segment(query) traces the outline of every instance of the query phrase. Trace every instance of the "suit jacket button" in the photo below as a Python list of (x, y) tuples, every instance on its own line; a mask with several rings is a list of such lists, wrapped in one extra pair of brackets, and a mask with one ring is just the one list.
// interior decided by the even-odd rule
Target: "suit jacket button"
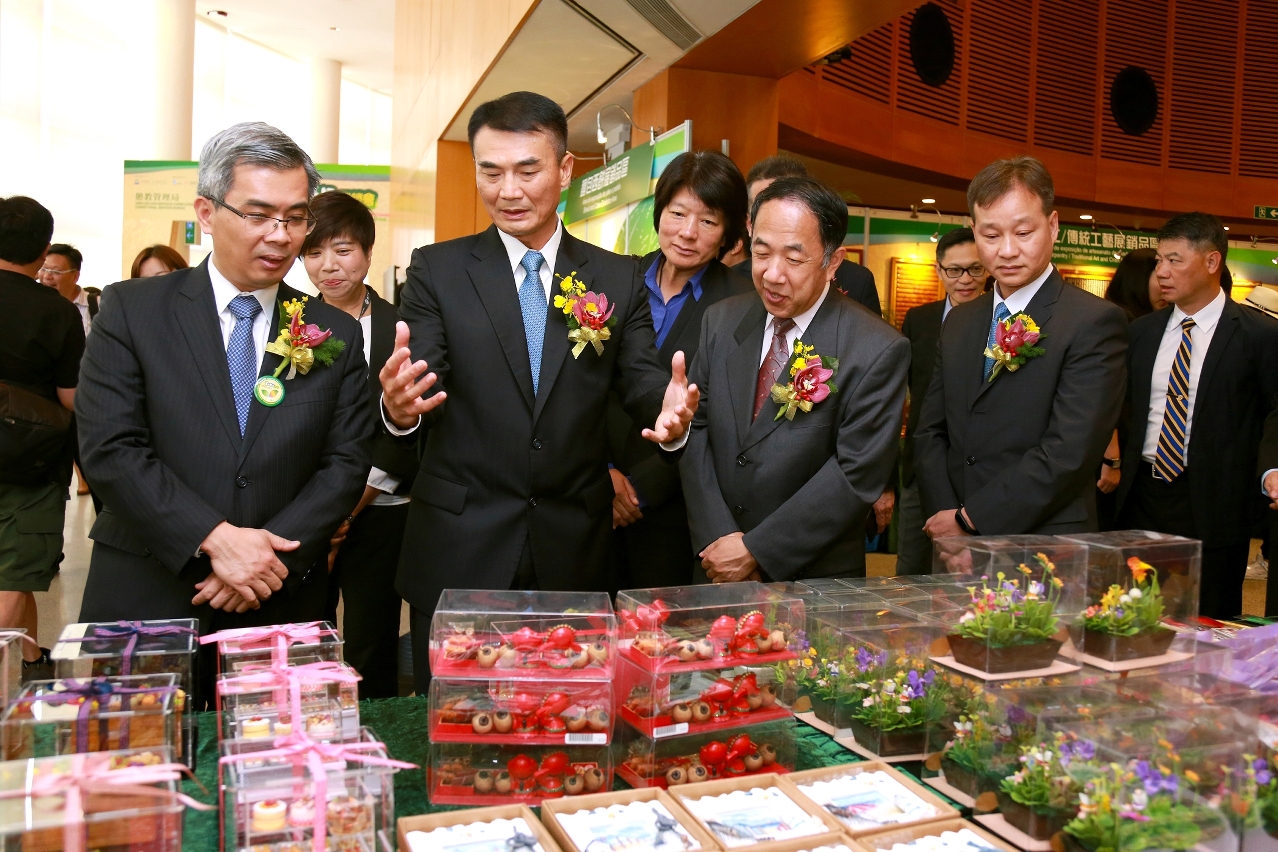
[(747, 465), (748, 459), (743, 455), (739, 455), (737, 459), (737, 464), (743, 467)]
[(530, 507), (535, 507), (538, 505), (538, 501), (536, 497), (531, 497), (528, 502)]
[(970, 466), (975, 464), (977, 460), (975, 456), (969, 456), (966, 460), (966, 464)]
[(739, 515), (744, 513), (745, 510), (743, 506), (739, 505), (735, 507), (734, 512)]
[(542, 442), (538, 439), (534, 439), (532, 443), (533, 450), (538, 450), (542, 449)]
[(240, 488), (246, 488), (249, 484), (249, 480), (242, 476), (236, 478), (236, 485)]

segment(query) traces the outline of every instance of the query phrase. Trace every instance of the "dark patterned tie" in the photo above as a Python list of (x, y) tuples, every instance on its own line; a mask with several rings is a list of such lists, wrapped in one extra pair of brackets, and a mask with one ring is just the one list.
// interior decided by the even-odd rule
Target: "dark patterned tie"
[(518, 290), (518, 294), (525, 331), (535, 397), (539, 386), (539, 378), (545, 329), (547, 318), (547, 303), (546, 292), (539, 276), (539, 270), (544, 260), (543, 254), (529, 249), (520, 262), (526, 274)]
[(1182, 338), (1171, 369), (1168, 382), (1165, 411), (1153, 466), (1154, 477), (1169, 483), (1184, 472), (1185, 464), (1186, 433), (1190, 368), (1192, 353), (1191, 331), (1195, 324), (1193, 317), (1188, 317), (1181, 322)]
[(236, 320), (227, 345), (227, 359), (240, 432), (243, 437), (252, 399), (252, 390), (258, 375), (259, 366), (253, 339), (253, 319), (261, 310), (261, 304), (255, 296), (247, 294), (239, 294), (229, 303), (228, 308)]
[(759, 369), (754, 403), (753, 418), (757, 418), (765, 402), (770, 396), (772, 386), (777, 380), (791, 353), (786, 338), (787, 332), (795, 326), (794, 320), (790, 318), (773, 319), (774, 332), (770, 348)]
[[(1000, 302), (996, 308), (993, 320), (992, 320), (987, 341), (987, 349), (993, 348), (996, 342), (996, 332), (998, 324), (1004, 320), (1010, 318), (1010, 313), (1005, 304)], [(984, 380), (988, 382), (996, 360), (987, 356), (984, 363)]]

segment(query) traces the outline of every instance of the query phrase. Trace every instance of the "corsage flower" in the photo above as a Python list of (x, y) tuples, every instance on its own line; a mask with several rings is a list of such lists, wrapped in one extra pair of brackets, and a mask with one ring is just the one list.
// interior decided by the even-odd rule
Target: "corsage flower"
[(1003, 368), (1013, 373), (1031, 359), (1045, 354), (1045, 350), (1036, 344), (1046, 338), (1032, 318), (1023, 312), (1019, 312), (998, 323), (995, 329), (995, 344), (984, 351), (985, 357), (993, 359), (994, 364), (988, 380), (992, 382)]
[(282, 356), (283, 360), (273, 374), (278, 378), (287, 366), (289, 371), (285, 379), (292, 380), (298, 372), (306, 375), (315, 363), (331, 365), (333, 361), (345, 348), (345, 342), (333, 338), (331, 329), (321, 329), (317, 325), (304, 322), (304, 307), (308, 297), (304, 296), (299, 300), (292, 300), (281, 303), (282, 312), (288, 319), (287, 325), (281, 329), (276, 340), (265, 345), (266, 351)]
[(782, 417), (792, 421), (797, 411), (810, 412), (815, 405), (823, 401), (830, 395), (837, 392), (837, 388), (831, 380), (838, 371), (838, 359), (815, 354), (813, 346), (807, 345), (796, 339), (792, 358), (789, 368), (790, 381), (787, 385), (774, 384), (771, 389), (772, 401), (781, 405), (774, 419), (778, 420)]
[(561, 293), (554, 296), (553, 305), (564, 313), (570, 330), (568, 336), (574, 344), (572, 355), (577, 359), (588, 344), (592, 346), (598, 355), (603, 355), (605, 341), (611, 338), (610, 328), (616, 323), (612, 316), (614, 307), (610, 305), (605, 294), (586, 290), (585, 284), (575, 277), (575, 271), (566, 276), (559, 276)]

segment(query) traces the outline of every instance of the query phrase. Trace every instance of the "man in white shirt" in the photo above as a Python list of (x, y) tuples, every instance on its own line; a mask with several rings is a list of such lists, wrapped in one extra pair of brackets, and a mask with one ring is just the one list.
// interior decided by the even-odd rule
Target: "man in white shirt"
[(1122, 465), (1132, 473), (1124, 476), (1117, 493), (1120, 526), (1181, 535), (1203, 541), (1199, 613), (1212, 618), (1233, 618), (1242, 612), (1242, 588), (1251, 536), (1266, 504), (1256, 476), (1263, 424), (1278, 402), (1278, 320), (1228, 299), (1220, 284), (1228, 249), (1227, 234), (1218, 218), (1201, 212), (1175, 216), (1160, 229), (1156, 277), (1167, 307), (1134, 321), (1130, 329), (1129, 371), (1130, 417)]
[(997, 282), (993, 291), (952, 309), (942, 328), (938, 360), (915, 435), (914, 464), (926, 516), (925, 531), (934, 539), (962, 535), (1055, 534), (1096, 530), (1095, 475), (1119, 415), (1124, 388), (1125, 318), (1120, 308), (1066, 283), (1050, 262), (1058, 230), (1052, 178), (1039, 160), (1024, 156), (993, 162), (974, 177), (967, 190), (978, 254), (984, 267)]
[(99, 291), (82, 288), (79, 284), (83, 258), (81, 252), (70, 244), (59, 243), (50, 245), (48, 254), (37, 275), (37, 279), (46, 286), (56, 288), (62, 296), (72, 302), (80, 313), (82, 325), (86, 338), (91, 328), (92, 317), (96, 314)]
[(847, 205), (835, 192), (810, 177), (781, 177), (757, 194), (752, 211), (751, 266), (755, 292), (723, 300), (706, 310), (691, 378), (703, 394), (680, 465), (693, 543), (708, 580), (718, 583), (756, 579), (777, 581), (839, 576), (865, 576), (864, 520), (895, 465), (910, 354), (908, 342), (888, 325), (830, 286), (843, 259), (847, 222)]

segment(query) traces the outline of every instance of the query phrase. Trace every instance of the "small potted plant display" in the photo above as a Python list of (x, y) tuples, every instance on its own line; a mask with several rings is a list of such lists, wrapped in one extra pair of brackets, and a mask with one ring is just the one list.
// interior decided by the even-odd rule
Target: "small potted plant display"
[(1245, 852), (1275, 848), (1275, 842), (1272, 838), (1278, 838), (1278, 776), (1275, 772), (1275, 760), (1245, 753), (1242, 768), (1226, 768), (1228, 776), (1224, 810), (1238, 837), (1242, 839), (1241, 848)]
[(922, 754), (925, 750), (928, 726), (938, 722), (945, 709), (944, 682), (920, 660), (903, 655), (890, 663), (888, 650), (875, 650), (862, 645), (845, 659), (844, 676), (838, 697), (840, 721), (846, 721), (859, 745), (881, 757)]
[(1066, 732), (1058, 732), (1053, 740), (1021, 748), (1020, 765), (1016, 772), (1003, 779), (997, 794), (1000, 810), (1007, 822), (1033, 839), (1049, 840), (1074, 817), (1088, 766), (1095, 759), (1095, 744)]
[(793, 671), (797, 695), (808, 698), (811, 705), (811, 710), (818, 719), (832, 726), (836, 724), (836, 695), (840, 671), (839, 660), (826, 655), (832, 651), (823, 652), (822, 643), (815, 641), (802, 652)]
[(1055, 565), (1040, 552), (1033, 557), (1040, 577), (1034, 580), (1035, 570), (1022, 563), (1017, 570), (1024, 576), (1010, 579), (1002, 572), (997, 573), (994, 585), (990, 585), (988, 576), (982, 576), (982, 585), (971, 590), (971, 602), (948, 638), (950, 649), (956, 662), (967, 667), (992, 674), (1050, 668), (1063, 642), (1055, 637), (1059, 624), (1056, 608), (1063, 583), (1055, 574)]
[(1083, 612), (1081, 650), (1088, 655), (1113, 662), (1158, 656), (1166, 653), (1176, 633), (1162, 624), (1164, 605), (1156, 568), (1133, 556), (1126, 561), (1133, 579), (1127, 587), (1112, 584), (1097, 603)]
[(1118, 852), (1146, 850), (1192, 850), (1198, 843), (1211, 841), (1225, 832), (1226, 824), (1220, 813), (1192, 793), (1192, 785), (1183, 784), (1179, 773), (1166, 765), (1138, 759), (1125, 765), (1113, 764), (1087, 781), (1079, 795), (1079, 809), (1076, 817), (1065, 826), (1062, 834), (1067, 849), (1095, 852)]
[(977, 712), (970, 715), (962, 714), (954, 724), (954, 733), (941, 755), (939, 767), (949, 785), (973, 799), (996, 789), (1003, 775), (1001, 757), (1012, 735), (1010, 727), (1003, 725), (994, 725), (984, 713)]

